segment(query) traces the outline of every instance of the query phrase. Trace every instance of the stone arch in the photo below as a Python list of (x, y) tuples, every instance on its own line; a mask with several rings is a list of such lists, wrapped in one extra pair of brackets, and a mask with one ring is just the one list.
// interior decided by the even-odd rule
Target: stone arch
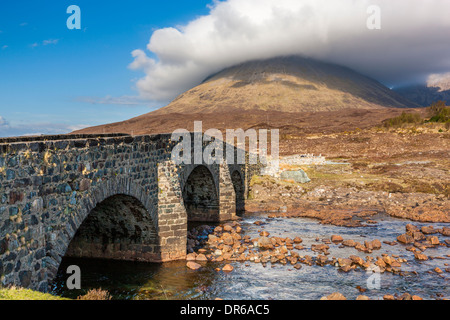
[(238, 170), (234, 170), (231, 175), (231, 179), (234, 189), (235, 193), (236, 213), (242, 213), (245, 209), (245, 187), (244, 180), (240, 171)]
[[(158, 225), (158, 216), (157, 207), (150, 197), (146, 196), (145, 192), (129, 178), (112, 179), (102, 182), (96, 186), (92, 186), (77, 199), (77, 206), (73, 213), (69, 218), (67, 224), (63, 227), (47, 235), (46, 244), (46, 258), (47, 280), (49, 284), (55, 277), (58, 271), (62, 259), (67, 253), (71, 255), (78, 256), (94, 257), (115, 259), (147, 261), (158, 261), (160, 257), (160, 246), (158, 234), (159, 230)], [(72, 240), (76, 240), (80, 245), (83, 242), (76, 238), (78, 232), (82, 227), (84, 222), (89, 223), (91, 214), (94, 213), (94, 221), (96, 212), (106, 210), (117, 203), (121, 203), (121, 208), (128, 203), (134, 205), (134, 213), (128, 212), (133, 215), (135, 221), (141, 220), (142, 225), (141, 232), (145, 230), (150, 233), (147, 237), (140, 238), (151, 241), (148, 243), (130, 243), (126, 250), (120, 250), (120, 244), (113, 244), (102, 248), (104, 252), (103, 256), (98, 256), (98, 251), (94, 251), (94, 246), (88, 249), (92, 254), (86, 254), (82, 252), (75, 247), (70, 248)], [(119, 249), (113, 256), (107, 256), (117, 249)], [(151, 225), (144, 225), (147, 223), (151, 223)]]
[(158, 237), (156, 228), (153, 221), (146, 208), (134, 197), (122, 194), (118, 194), (107, 198), (101, 202), (93, 209), (80, 226), (71, 241), (64, 256), (72, 257), (97, 258), (123, 260), (140, 260), (144, 259), (143, 252), (153, 252), (156, 248), (158, 244)]
[(185, 183), (184, 183), (182, 188), (183, 200), (187, 213), (188, 221), (219, 221), (220, 211), (219, 192), (218, 187), (213, 174), (209, 168), (203, 165), (198, 165), (190, 171)]

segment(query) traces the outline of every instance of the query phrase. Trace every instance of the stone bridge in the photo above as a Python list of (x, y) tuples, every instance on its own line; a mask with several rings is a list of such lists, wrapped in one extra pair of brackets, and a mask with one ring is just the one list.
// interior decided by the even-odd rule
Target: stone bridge
[[(258, 173), (259, 165), (221, 164), (176, 165), (171, 159), (171, 152), (178, 141), (172, 141), (170, 134), (139, 136), (117, 135), (65, 135), (0, 139), (0, 273), (2, 286), (12, 284), (46, 292), (58, 271), (63, 256), (129, 260), (136, 261), (161, 262), (186, 258), (187, 221), (220, 221), (233, 219), (237, 211), (243, 208), (251, 175)], [(204, 142), (203, 149), (209, 144)]]

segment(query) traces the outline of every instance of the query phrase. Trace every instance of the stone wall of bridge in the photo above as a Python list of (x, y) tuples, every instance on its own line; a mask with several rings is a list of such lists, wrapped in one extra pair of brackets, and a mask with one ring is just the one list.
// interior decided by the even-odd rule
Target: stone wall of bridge
[[(158, 262), (185, 258), (186, 251), (187, 222), (189, 217), (184, 199), (189, 189), (191, 193), (189, 207), (195, 211), (196, 200), (200, 208), (209, 197), (216, 199), (209, 209), (214, 209), (215, 214), (205, 214), (198, 219), (209, 221), (227, 220), (234, 217), (236, 210), (236, 189), (241, 197), (248, 189), (249, 174), (258, 173), (255, 166), (218, 164), (208, 165), (175, 165), (171, 160), (171, 151), (177, 142), (171, 140), (169, 135), (138, 136), (134, 137), (126, 135), (82, 136), (56, 136), (0, 139), (0, 280), (3, 285), (11, 284), (46, 291), (49, 284), (56, 275), (63, 256), (90, 257)], [(198, 189), (198, 181), (189, 178), (193, 170), (211, 173), (213, 184), (208, 184), (207, 179), (200, 183), (204, 186)], [(234, 186), (232, 176), (240, 175), (243, 185)], [(201, 195), (191, 192), (197, 189)]]

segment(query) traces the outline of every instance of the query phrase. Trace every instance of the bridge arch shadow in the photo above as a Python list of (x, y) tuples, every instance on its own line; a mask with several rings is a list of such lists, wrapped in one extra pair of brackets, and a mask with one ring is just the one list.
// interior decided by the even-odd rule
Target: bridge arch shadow
[(240, 171), (238, 170), (234, 170), (231, 175), (231, 180), (234, 188), (235, 194), (236, 214), (242, 214), (245, 210), (245, 188), (244, 179), (243, 179)]
[(188, 221), (208, 222), (213, 221), (220, 221), (220, 211), (219, 196), (215, 179), (209, 168), (203, 165), (198, 165), (191, 170), (183, 186), (182, 193)]
[(123, 194), (118, 194), (109, 197), (98, 204), (89, 214), (80, 226), (71, 241), (65, 254), (66, 257), (89, 258), (96, 258), (122, 260), (143, 260), (146, 252), (156, 254), (158, 250), (158, 239), (157, 230), (154, 222), (148, 211), (137, 198)]
[[(161, 246), (158, 228), (158, 217), (154, 199), (147, 197), (141, 188), (129, 179), (111, 179), (97, 185), (77, 201), (79, 205), (73, 216), (69, 217), (65, 228), (57, 229), (47, 238), (46, 247), (47, 263), (46, 267), (47, 279), (49, 285), (53, 282), (59, 272), (65, 272), (65, 270), (59, 270), (64, 257), (93, 258), (115, 260), (157, 262), (161, 261)], [(39, 290), (46, 291), (45, 287)]]

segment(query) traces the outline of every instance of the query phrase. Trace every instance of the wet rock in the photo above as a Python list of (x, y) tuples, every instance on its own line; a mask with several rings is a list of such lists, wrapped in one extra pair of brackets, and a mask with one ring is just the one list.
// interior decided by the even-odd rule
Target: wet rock
[(327, 262), (328, 261), (327, 257), (323, 255), (319, 255), (316, 260), (316, 263), (321, 266), (324, 266)]
[(358, 244), (353, 240), (346, 240), (342, 242), (342, 245), (350, 247), (354, 247)]
[(340, 270), (347, 273), (348, 272), (353, 269), (349, 266), (343, 266), (338, 270)]
[(383, 298), (385, 300), (395, 300), (395, 297), (392, 295), (384, 295)]
[(222, 271), (227, 272), (232, 272), (234, 269), (234, 267), (229, 264), (226, 264), (222, 269)]
[(192, 261), (188, 261), (190, 262), (187, 262), (186, 266), (190, 269), (193, 270), (197, 270), (201, 268), (201, 265), (196, 263)]
[(425, 226), (421, 228), (422, 233), (427, 234), (434, 234), (438, 232), (438, 230), (435, 230), (433, 226)]
[(262, 231), (260, 234), (261, 237), (267, 237), (271, 234), (270, 233), (266, 231)]
[(361, 258), (357, 256), (353, 255), (351, 255), (350, 258), (352, 262), (353, 263), (357, 265), (362, 266), (364, 265), (364, 260)]
[(198, 254), (195, 260), (198, 261), (206, 261), (208, 260), (206, 256), (203, 254)]
[(381, 244), (380, 240), (376, 239), (371, 242), (371, 243), (373, 250), (377, 250), (381, 249), (382, 244)]
[(356, 299), (357, 300), (369, 300), (371, 299), (367, 296), (363, 295), (359, 295)]
[(415, 253), (415, 259), (422, 261), (424, 261), (428, 260), (428, 258), (425, 254), (419, 253)]
[(312, 245), (311, 250), (315, 252), (322, 252), (324, 253), (328, 251), (329, 247), (329, 246), (324, 244), (321, 244), (317, 245)]
[(265, 223), (262, 221), (255, 221), (254, 224), (258, 226), (262, 225)]
[(322, 297), (320, 300), (347, 300), (341, 293), (337, 292), (333, 293), (327, 296)]
[(416, 226), (411, 224), (407, 224), (406, 227), (406, 231), (409, 232), (415, 232), (419, 231), (419, 228)]
[(439, 274), (443, 273), (443, 271), (439, 268), (437, 266), (434, 270), (435, 272)]
[(338, 261), (339, 266), (343, 267), (347, 266), (350, 267), (352, 263), (352, 260), (351, 259), (347, 259), (339, 258)]
[(273, 248), (272, 241), (267, 237), (260, 237), (257, 242), (259, 247), (262, 249), (271, 249)]
[(411, 234), (414, 240), (416, 241), (420, 241), (425, 239), (425, 235), (421, 232), (419, 231), (415, 231), (417, 232), (412, 232)]
[(189, 261), (195, 261), (196, 259), (196, 253), (189, 253), (188, 255), (187, 253), (186, 260)]
[(338, 243), (343, 242), (343, 240), (342, 236), (338, 235), (332, 235), (331, 237), (331, 241), (334, 243)]
[(441, 234), (445, 236), (450, 236), (450, 228), (447, 227), (443, 227), (440, 231)]
[(440, 243), (438, 237), (434, 236), (431, 236), (427, 237), (427, 242), (428, 240), (431, 244), (432, 245), (438, 245)]
[(413, 300), (412, 295), (408, 293), (405, 293), (401, 295), (398, 300)]
[(295, 244), (299, 244), (303, 242), (303, 240), (299, 237), (295, 237), (293, 240), (293, 241)]
[(390, 265), (392, 264), (394, 260), (390, 256), (386, 255), (385, 255), (382, 257), (383, 261), (387, 264), (385, 265)]
[(380, 258), (378, 258), (378, 260), (374, 263), (381, 268), (385, 268), (386, 266), (386, 264), (384, 260)]
[(231, 232), (233, 231), (233, 227), (231, 225), (227, 224), (223, 226), (223, 230), (226, 232)]
[(230, 245), (231, 247), (234, 243), (234, 239), (231, 235), (230, 233), (223, 233), (222, 237), (223, 243), (226, 245)]
[(412, 300), (423, 300), (423, 298), (419, 297), (421, 296), (413, 295), (412, 298)]
[(414, 239), (411, 235), (407, 234), (403, 234), (397, 237), (397, 241), (401, 243), (406, 244), (414, 243)]

